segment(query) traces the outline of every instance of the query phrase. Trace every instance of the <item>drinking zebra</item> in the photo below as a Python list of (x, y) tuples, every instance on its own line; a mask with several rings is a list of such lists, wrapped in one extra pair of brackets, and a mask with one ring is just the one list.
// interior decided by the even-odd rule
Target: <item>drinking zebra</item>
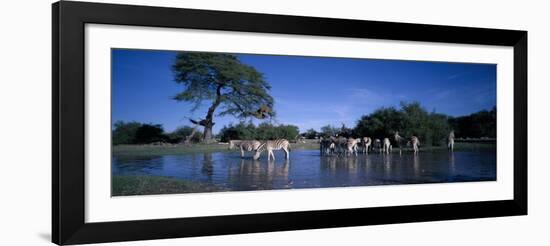
[(400, 156), (402, 153), (403, 142), (404, 138), (399, 135), (398, 131), (396, 131), (394, 135), (394, 138), (395, 144), (399, 149)]
[(336, 138), (332, 137), (326, 138), (321, 138), (320, 141), (320, 149), (321, 155), (330, 155), (334, 154), (336, 146), (335, 144)]
[(268, 154), (268, 159), (269, 161), (272, 157), (275, 161), (275, 157), (273, 151), (276, 150), (280, 150), (282, 149), (285, 153), (285, 157), (288, 161), (289, 157), (289, 153), (291, 149), (291, 147), (289, 141), (285, 139), (278, 139), (276, 140), (269, 140), (265, 143), (261, 144), (257, 150), (256, 149), (256, 153), (254, 156), (255, 160), (259, 158), (261, 153), (264, 149), (267, 150)]
[(353, 155), (357, 156), (357, 149), (358, 143), (362, 140), (360, 139), (348, 138), (346, 144), (346, 155)]
[(343, 137), (344, 136), (339, 136), (339, 137), (335, 139), (335, 151), (336, 151), (338, 155), (344, 155), (346, 154), (347, 146), (347, 138)]
[(233, 149), (235, 147), (239, 148), (241, 152), (241, 158), (244, 157), (244, 151), (257, 151), (261, 145), (261, 143), (259, 141), (255, 140), (230, 140), (229, 143), (229, 150)]
[(454, 151), (454, 140), (455, 138), (454, 131), (452, 131), (449, 133), (448, 140), (448, 148), (450, 151)]

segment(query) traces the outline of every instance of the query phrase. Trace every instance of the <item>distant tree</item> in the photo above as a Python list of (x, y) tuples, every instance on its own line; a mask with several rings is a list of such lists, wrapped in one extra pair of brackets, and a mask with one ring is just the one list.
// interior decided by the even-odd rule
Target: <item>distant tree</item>
[(452, 129), (449, 123), (449, 116), (442, 114), (438, 114), (433, 112), (428, 116), (430, 117), (429, 124), (429, 132), (427, 128), (427, 130), (431, 135), (431, 142), (428, 142), (428, 144), (440, 146), (445, 144), (447, 140), (449, 133)]
[(327, 125), (320, 128), (322, 137), (328, 137), (337, 135), (340, 132), (339, 129), (331, 125)]
[(299, 129), (297, 126), (291, 125), (281, 125), (277, 127), (277, 128), (280, 133), (276, 139), (283, 138), (288, 140), (292, 140), (296, 138), (299, 134)]
[(255, 125), (251, 123), (240, 122), (237, 124), (230, 124), (226, 126), (223, 127), (220, 131), (219, 135), (222, 142), (226, 142), (230, 140), (246, 140), (255, 139), (256, 137), (256, 129)]
[[(167, 134), (168, 140), (171, 143), (180, 143), (184, 141), (187, 137), (191, 135), (194, 129), (193, 127), (187, 126), (181, 126), (183, 127), (179, 127), (170, 133)], [(192, 142), (200, 142), (202, 138), (202, 133), (198, 132), (196, 132), (190, 140)]]
[(409, 138), (413, 136), (417, 136), (423, 145), (439, 145), (443, 143), (451, 128), (448, 120), (448, 116), (442, 114), (438, 114), (434, 112), (429, 113), (417, 102), (406, 103), (402, 102), (399, 109), (393, 108), (382, 108), (377, 110), (371, 114), (362, 116), (354, 129), (354, 134), (358, 136), (367, 136), (382, 139), (386, 137), (392, 139), (393, 135), (397, 130), (402, 137)]
[(135, 139), (137, 130), (138, 130), (141, 125), (141, 123), (135, 122), (129, 122), (117, 121), (114, 125), (114, 129), (112, 133), (112, 144), (114, 145), (125, 144), (131, 144), (135, 143)]
[(383, 138), (392, 136), (396, 131), (401, 131), (404, 127), (405, 119), (403, 112), (402, 112), (392, 107), (388, 108), (381, 108), (375, 111), (371, 114), (362, 116), (357, 123), (354, 129), (354, 133), (360, 137), (367, 136), (369, 137), (383, 139)]
[(193, 110), (197, 110), (204, 101), (212, 102), (203, 120), (193, 122), (204, 127), (203, 141), (211, 142), (213, 137), (212, 129), (214, 124), (214, 114), (220, 106), (222, 111), (217, 115), (232, 115), (241, 119), (252, 116), (257, 118), (272, 117), (276, 113), (272, 110), (274, 101), (269, 94), (271, 87), (264, 79), (264, 75), (253, 67), (242, 63), (236, 56), (228, 54), (196, 52), (181, 52), (177, 54), (175, 62), (172, 67), (176, 82), (184, 85), (185, 89), (174, 97), (175, 100), (190, 102), (194, 104)]
[(497, 114), (496, 107), (493, 107), (490, 111), (484, 110), (465, 116), (453, 118), (449, 120), (452, 127), (455, 131), (455, 135), (458, 137), (464, 138), (468, 137), (473, 138), (482, 138), (480, 137), (496, 138), (496, 122)]
[(166, 140), (162, 126), (159, 124), (143, 124), (136, 130), (135, 141), (133, 141), (137, 144), (144, 144), (162, 141)]
[(338, 134), (341, 136), (345, 137), (347, 138), (352, 137), (353, 133), (353, 131), (352, 129), (347, 127), (343, 122)]
[(276, 126), (272, 124), (268, 123), (260, 123), (257, 127), (251, 123), (247, 123), (241, 122), (235, 125), (231, 124), (225, 126), (221, 129), (219, 134), (221, 141), (226, 142), (230, 140), (247, 140), (251, 139), (262, 140), (270, 140), (279, 139), (283, 138), (289, 140), (294, 140), (297, 135), (299, 135), (299, 130), (297, 126), (291, 125), (280, 125)]
[(301, 134), (307, 139), (316, 139), (314, 138), (318, 137), (319, 133), (315, 130), (311, 128), (311, 129), (306, 130), (306, 132)]

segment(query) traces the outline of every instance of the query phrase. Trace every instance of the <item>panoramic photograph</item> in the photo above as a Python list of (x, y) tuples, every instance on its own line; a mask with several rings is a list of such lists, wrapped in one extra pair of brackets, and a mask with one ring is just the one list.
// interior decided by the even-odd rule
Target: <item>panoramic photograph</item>
[(467, 182), (496, 181), (496, 134), (497, 120), (496, 97), (496, 64), (489, 64), (300, 56), (126, 49), (111, 49), (111, 196), (119, 196), (304, 189)]

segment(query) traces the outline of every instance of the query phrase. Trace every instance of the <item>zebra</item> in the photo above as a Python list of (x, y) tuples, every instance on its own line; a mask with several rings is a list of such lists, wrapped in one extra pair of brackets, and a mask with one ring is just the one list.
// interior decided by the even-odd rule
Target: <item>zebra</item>
[(448, 148), (452, 153), (454, 150), (454, 138), (455, 140), (454, 130), (450, 132), (448, 138)]
[(330, 155), (333, 155), (336, 151), (336, 138), (331, 137), (328, 148), (329, 148), (328, 150)]
[(420, 145), (420, 141), (419, 141), (418, 137), (414, 136), (412, 136), (410, 141), (412, 145), (414, 152), (414, 154), (417, 154), (419, 150), (418, 146)]
[(336, 140), (332, 137), (328, 138), (321, 138), (320, 141), (320, 149), (321, 155), (330, 155), (334, 153), (335, 146), (334, 141)]
[(399, 149), (399, 152), (401, 156), (403, 144), (402, 142), (404, 138), (399, 135), (398, 131), (397, 130), (394, 134), (394, 140), (396, 145)]
[(291, 151), (291, 147), (289, 141), (285, 139), (278, 139), (276, 140), (269, 140), (259, 146), (260, 147), (256, 150), (256, 154), (254, 156), (255, 160), (259, 158), (261, 153), (265, 149), (267, 150), (268, 154), (268, 160), (272, 159), (270, 158), (272, 157), (275, 161), (275, 157), (273, 151), (276, 150), (280, 150), (282, 149), (285, 153), (285, 157), (287, 161), (289, 158), (289, 152)]
[(368, 137), (363, 137), (362, 141), (363, 153), (368, 154), (368, 150), (370, 146), (372, 143), (372, 139)]
[(387, 154), (389, 154), (391, 152), (392, 148), (391, 142), (390, 142), (389, 138), (384, 138), (383, 143), (383, 151)]
[(347, 147), (347, 139), (344, 137), (340, 136), (337, 138), (335, 138), (335, 150), (338, 154), (339, 155), (345, 155)]
[(378, 153), (382, 153), (382, 143), (380, 139), (375, 139), (373, 145), (373, 149), (376, 149), (380, 152)]
[(233, 149), (235, 147), (239, 148), (241, 153), (241, 158), (245, 157), (244, 156), (244, 151), (257, 151), (259, 148), (261, 144), (260, 141), (254, 140), (230, 140), (229, 143), (229, 150)]
[(350, 155), (355, 154), (353, 155), (357, 156), (357, 146), (361, 139), (348, 138), (346, 144), (346, 151), (347, 151), (346, 155)]

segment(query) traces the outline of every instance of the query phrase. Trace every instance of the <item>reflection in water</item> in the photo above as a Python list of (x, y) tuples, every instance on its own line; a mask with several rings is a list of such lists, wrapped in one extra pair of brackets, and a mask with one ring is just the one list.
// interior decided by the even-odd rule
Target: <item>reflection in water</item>
[(420, 169), (419, 157), (418, 154), (414, 154), (413, 157), (413, 164), (414, 174), (415, 178), (418, 178), (420, 174), (421, 170)]
[(450, 173), (453, 174), (455, 173), (455, 164), (454, 151), (450, 151), (452, 152), (449, 152), (449, 165)]
[(211, 179), (214, 172), (214, 170), (212, 158), (212, 153), (204, 153), (204, 156), (202, 162), (203, 163), (202, 165), (201, 172), (207, 176), (209, 180)]
[(391, 155), (385, 155), (383, 156), (384, 162), (384, 166), (386, 180), (387, 179), (391, 178), (391, 157), (392, 159)]
[(212, 184), (223, 187), (227, 190), (252, 190), (298, 188), (330, 187), (421, 183), (496, 180), (496, 154), (495, 150), (463, 152), (456, 151), (450, 154), (446, 151), (436, 152), (422, 152), (416, 155), (407, 152), (400, 156), (391, 154), (387, 155), (375, 154), (346, 157), (326, 156), (320, 156), (318, 151), (299, 151), (293, 151), (290, 160), (285, 160), (283, 155), (276, 154), (275, 160), (244, 158), (240, 158), (239, 153), (230, 152), (203, 153), (184, 155), (173, 155), (127, 158), (113, 157), (112, 175), (152, 175), (173, 177), (196, 182)]

